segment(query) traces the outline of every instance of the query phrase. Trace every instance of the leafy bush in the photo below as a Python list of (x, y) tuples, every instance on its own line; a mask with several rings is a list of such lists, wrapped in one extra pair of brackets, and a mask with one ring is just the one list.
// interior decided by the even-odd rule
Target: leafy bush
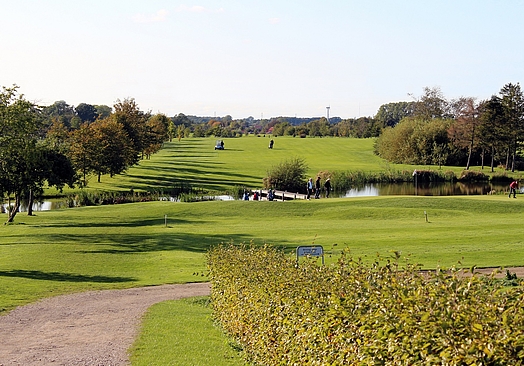
[(498, 365), (521, 365), (524, 358), (524, 291), (520, 286), (502, 291), (502, 283), (490, 277), (471, 275), (456, 270), (423, 272), (417, 266), (406, 264), (401, 268), (398, 264), (399, 255), (392, 261), (377, 260), (373, 265), (368, 266), (344, 253), (336, 265), (320, 266), (313, 260), (301, 261), (300, 265), (281, 251), (271, 247), (222, 245), (210, 250), (208, 256), (212, 286), (212, 301), (215, 319), (242, 345), (249, 361), (258, 365)]
[(491, 176), (491, 181), (494, 182), (510, 182), (515, 179), (511, 177), (510, 177), (505, 173), (507, 172), (504, 172), (500, 173), (496, 173)]
[(105, 192), (81, 190), (77, 194), (68, 196), (66, 199), (68, 207), (81, 206), (86, 206), (107, 205), (128, 203), (137, 202), (143, 202), (157, 200), (160, 198), (160, 194), (153, 192), (143, 192), (141, 193), (132, 191), (124, 192)]
[(296, 157), (289, 160), (284, 161), (273, 167), (267, 172), (268, 176), (264, 180), (264, 188), (271, 188), (284, 191), (297, 192), (304, 192), (306, 188), (306, 174), (308, 167), (303, 159)]
[(478, 181), (487, 181), (489, 180), (489, 176), (483, 173), (483, 172), (467, 170), (463, 170), (465, 171), (462, 171), (461, 175), (458, 180), (461, 181), (475, 182)]

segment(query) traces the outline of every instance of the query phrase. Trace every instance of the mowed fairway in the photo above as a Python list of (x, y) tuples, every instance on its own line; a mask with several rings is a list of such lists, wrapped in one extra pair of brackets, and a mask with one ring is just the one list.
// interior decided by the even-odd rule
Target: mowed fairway
[[(20, 214), (15, 225), (2, 226), (0, 242), (0, 308), (4, 310), (43, 297), (60, 293), (102, 288), (116, 288), (206, 280), (205, 252), (212, 245), (230, 242), (268, 243), (284, 247), (291, 255), (298, 245), (323, 245), (326, 250), (328, 263), (334, 261), (342, 248), (350, 248), (352, 255), (372, 262), (378, 252), (382, 257), (391, 257), (391, 251), (399, 251), (413, 262), (422, 264), (425, 268), (450, 267), (460, 262), (466, 267), (513, 266), (524, 265), (523, 218), (524, 199), (509, 199), (505, 196), (459, 197), (413, 197), (405, 196), (314, 200), (310, 201), (272, 202), (235, 201), (190, 203), (156, 202), (70, 209), (42, 212), (32, 217)], [(423, 212), (429, 216), (427, 223)]]
[[(210, 246), (228, 242), (261, 244), (268, 243), (283, 247), (292, 255), (297, 245), (324, 245), (328, 263), (335, 261), (342, 248), (349, 248), (355, 257), (361, 257), (370, 262), (379, 254), (386, 258), (395, 250), (426, 268), (449, 267), (460, 263), (465, 266), (524, 266), (523, 229), (523, 214), (524, 198), (510, 199), (502, 195), (489, 196), (431, 197), (377, 197), (284, 202), (256, 202), (234, 201), (189, 203), (155, 202), (69, 209), (41, 212), (32, 217), (19, 213), (14, 224), (0, 227), (0, 311), (47, 296), (91, 289), (119, 288), (206, 280), (205, 253)], [(269, 137), (244, 137), (236, 139), (225, 139), (225, 151), (214, 151), (214, 138), (184, 139), (167, 143), (164, 149), (122, 175), (112, 178), (104, 176), (99, 184), (91, 178), (90, 189), (137, 190), (164, 190), (184, 182), (210, 190), (223, 191), (237, 185), (259, 188), (267, 170), (285, 159), (301, 156), (309, 166), (311, 176), (322, 170), (360, 170), (373, 172), (400, 167), (389, 165), (372, 153), (373, 140), (325, 138), (309, 139), (278, 137), (273, 150), (268, 149)]]
[(225, 151), (214, 150), (215, 138), (184, 139), (165, 144), (165, 148), (148, 160), (141, 161), (139, 166), (132, 168), (125, 174), (111, 178), (107, 176), (102, 177), (101, 183), (97, 183), (93, 177), (89, 183), (90, 188), (104, 190), (146, 190), (167, 188), (185, 183), (194, 187), (214, 191), (227, 191), (236, 186), (244, 186), (252, 188), (261, 188), (263, 179), (272, 167), (291, 158), (302, 158), (310, 168), (308, 174), (313, 177), (320, 171), (347, 170), (360, 170), (374, 172), (387, 170), (389, 165), (373, 154), (373, 139), (321, 138), (306, 139), (287, 137), (274, 138), (275, 144), (273, 149), (268, 149), (269, 137), (248, 137), (224, 139)]

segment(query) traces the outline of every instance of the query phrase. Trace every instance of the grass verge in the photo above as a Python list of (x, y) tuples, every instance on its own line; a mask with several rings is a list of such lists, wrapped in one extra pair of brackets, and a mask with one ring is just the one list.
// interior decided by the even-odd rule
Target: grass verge
[(220, 329), (213, 325), (209, 303), (209, 297), (199, 297), (160, 303), (150, 308), (143, 319), (140, 336), (131, 349), (131, 361), (133, 366), (173, 365), (182, 366), (235, 366), (245, 365), (240, 354), (229, 342)]

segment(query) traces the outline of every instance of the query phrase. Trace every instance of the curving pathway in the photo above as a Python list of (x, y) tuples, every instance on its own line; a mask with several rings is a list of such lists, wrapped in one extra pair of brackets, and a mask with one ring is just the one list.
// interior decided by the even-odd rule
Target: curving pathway
[(196, 296), (209, 295), (211, 286), (207, 283), (191, 283), (193, 284), (169, 285), (119, 290), (94, 291), (54, 297), (15, 309), (6, 315), (0, 317), (0, 366), (22, 365), (26, 366), (37, 365), (87, 365), (106, 366), (129, 365), (129, 361), (127, 351), (136, 338), (141, 318), (149, 306), (159, 302)]
[[(210, 294), (210, 283), (192, 283), (192, 284), (170, 285), (119, 290), (94, 291), (53, 297), (28, 305), (19, 307), (4, 316), (0, 316), (0, 366), (67, 365), (102, 366), (130, 365), (127, 352), (136, 338), (141, 318), (150, 305), (163, 301)], [(524, 267), (507, 268), (519, 278), (524, 278)], [(475, 270), (484, 274), (491, 274), (493, 268)], [(505, 271), (498, 274), (497, 277), (504, 277)]]

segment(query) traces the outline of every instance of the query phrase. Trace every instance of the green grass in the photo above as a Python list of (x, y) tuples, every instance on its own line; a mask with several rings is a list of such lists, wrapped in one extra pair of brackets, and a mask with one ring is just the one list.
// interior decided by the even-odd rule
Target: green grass
[[(103, 176), (99, 184), (94, 176), (89, 179), (89, 189), (106, 191), (117, 190), (121, 191), (134, 190), (155, 190), (159, 191), (186, 184), (212, 192), (231, 192), (235, 186), (244, 186), (255, 189), (262, 187), (262, 181), (272, 167), (292, 157), (299, 157), (304, 159), (309, 168), (308, 175), (313, 177), (320, 171), (360, 171), (372, 173), (421, 169), (439, 170), (437, 166), (418, 166), (391, 164), (373, 154), (374, 139), (332, 138), (310, 138), (276, 137), (274, 149), (268, 149), (269, 137), (247, 137), (224, 139), (226, 151), (214, 151), (215, 138), (191, 138), (166, 143), (164, 148), (149, 160), (142, 160), (139, 165), (131, 168), (124, 174), (113, 177)], [(464, 167), (442, 167), (442, 171), (453, 170), (458, 176)], [(489, 175), (489, 166), (482, 171)], [(480, 170), (480, 167), (472, 167), (471, 170)], [(502, 169), (497, 169), (497, 173), (504, 173)]]
[[(267, 202), (239, 201), (188, 203), (155, 202), (47, 211), (30, 217), (21, 213), (16, 219), (16, 224), (0, 227), (0, 309), (6, 309), (55, 294), (93, 289), (118, 288), (206, 280), (205, 253), (210, 246), (225, 242), (242, 242), (269, 243), (286, 248), (291, 255), (298, 245), (323, 245), (327, 253), (326, 262), (334, 261), (342, 248), (349, 247), (353, 255), (372, 261), (377, 253), (386, 256), (395, 249), (426, 268), (455, 265), (460, 261), (465, 266), (503, 266), (524, 265), (524, 228), (522, 224), (524, 200), (497, 196), (427, 197), (404, 196), (400, 197), (376, 197), (283, 202)], [(426, 210), (430, 222), (424, 222)], [(163, 216), (167, 214), (167, 228)]]
[[(291, 256), (298, 245), (323, 245), (327, 254), (326, 263), (334, 262), (343, 248), (350, 248), (352, 254), (371, 263), (377, 255), (388, 256), (391, 251), (399, 251), (413, 262), (422, 264), (424, 268), (449, 267), (461, 262), (464, 267), (515, 266), (524, 264), (524, 230), (522, 224), (524, 200), (495, 195), (442, 197), (398, 196), (283, 202), (248, 202), (242, 201), (186, 203), (156, 202), (70, 209), (40, 212), (35, 216), (17, 215), (14, 225), (0, 226), (0, 313), (46, 296), (97, 289), (108, 289), (174, 283), (206, 281), (205, 253), (210, 246), (225, 242), (269, 243), (285, 248)], [(268, 169), (291, 156), (303, 157), (310, 168), (311, 177), (321, 170), (362, 170), (371, 172), (410, 169), (415, 167), (389, 165), (372, 154), (373, 140), (325, 138), (321, 139), (276, 138), (274, 150), (267, 149), (268, 138), (247, 137), (225, 140), (226, 151), (213, 151), (214, 139), (185, 139), (167, 144), (164, 150), (123, 175), (112, 178), (102, 176), (102, 183), (90, 182), (91, 190), (166, 189), (184, 181), (207, 190), (225, 191), (239, 184), (257, 189)], [(165, 316), (161, 310), (160, 315), (152, 315), (144, 325), (158, 317), (164, 322)], [(140, 349), (153, 347), (154, 341), (146, 341)], [(192, 322), (199, 323), (203, 320), (197, 313)], [(167, 227), (163, 221), (167, 214)]]
[(211, 309), (208, 303), (209, 297), (197, 298), (163, 302), (152, 306), (146, 314), (139, 338), (132, 348), (132, 354), (131, 361), (134, 366), (174, 365), (181, 366), (203, 366), (244, 365), (239, 353), (228, 341), (220, 329), (213, 325), (211, 318)]

